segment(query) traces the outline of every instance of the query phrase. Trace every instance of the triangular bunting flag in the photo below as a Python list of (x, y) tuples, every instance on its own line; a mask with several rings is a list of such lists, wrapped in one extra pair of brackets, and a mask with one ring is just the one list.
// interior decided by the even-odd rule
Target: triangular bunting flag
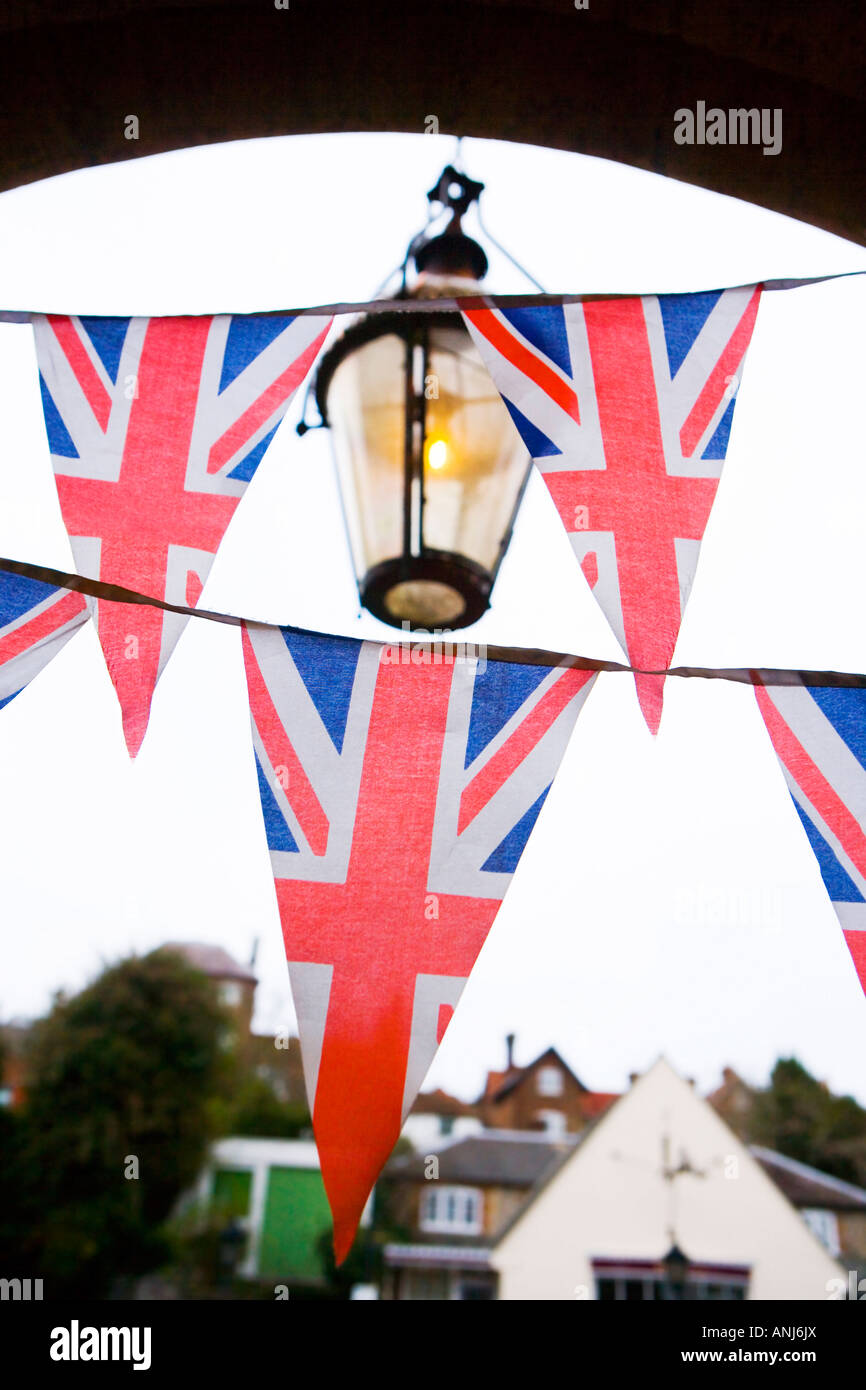
[[(709, 293), (597, 299), (568, 304), (496, 309), (481, 301), (463, 301), (464, 319), (533, 459), (543, 475), (590, 586), (632, 665), (653, 673), (669, 668), (726, 451), (735, 397), (758, 308), (760, 286)], [(655, 735), (662, 716), (663, 676), (635, 675), (637, 694), (648, 726)]]
[(866, 992), (866, 689), (853, 687), (756, 686), (757, 700), (798, 813), (844, 933), (861, 984)]
[[(71, 539), (79, 573), (166, 601), (194, 607), (224, 532), (295, 391), (308, 372), (328, 331), (330, 319), (321, 316), (231, 315), (165, 318), (97, 318), (33, 315), (45, 420), (64, 522)], [(135, 757), (144, 736), (155, 686), (187, 619), (152, 608), (96, 600), (94, 614), (120, 702), (128, 750)]]
[(443, 660), (443, 650), (408, 649), (249, 624), (243, 635), (257, 773), (303, 1054), (307, 1089), (326, 1191), (332, 1208), (337, 1259), (345, 1258), (375, 1179), (391, 1152), (500, 904), (559, 765), (594, 674), (564, 666), (549, 668), (461, 657)]
[(87, 602), (80, 594), (7, 571), (0, 571), (0, 708), (14, 698), (59, 652), (70, 638), (88, 619)]

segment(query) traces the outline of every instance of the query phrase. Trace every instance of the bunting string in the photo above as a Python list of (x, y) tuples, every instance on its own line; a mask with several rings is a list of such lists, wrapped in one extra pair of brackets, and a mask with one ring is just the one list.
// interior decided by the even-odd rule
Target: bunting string
[[(389, 645), (425, 649), (441, 645), (480, 651), (490, 660), (521, 665), (556, 667), (563, 666), (585, 671), (720, 680), (754, 686), (797, 686), (866, 688), (866, 674), (831, 670), (819, 671), (788, 668), (674, 666), (654, 671), (610, 660), (588, 657), (570, 652), (454, 640), (454, 634), (437, 637), (420, 633), (406, 633)], [(239, 627), (249, 623), (317, 636), (330, 636), (334, 634), (277, 623), (264, 623), (261, 619), (171, 603), (129, 589), (42, 565), (0, 557), (0, 571), (25, 576), (59, 588), (65, 588), (96, 598), (131, 604), (147, 605), (182, 615)]]

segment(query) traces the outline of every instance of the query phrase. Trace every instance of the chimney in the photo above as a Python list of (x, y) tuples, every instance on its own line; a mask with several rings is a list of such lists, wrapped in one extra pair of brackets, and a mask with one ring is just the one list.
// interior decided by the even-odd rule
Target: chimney
[(509, 1071), (514, 1067), (513, 1054), (516, 1037), (515, 1033), (511, 1033), (506, 1036), (507, 1065), (506, 1070)]

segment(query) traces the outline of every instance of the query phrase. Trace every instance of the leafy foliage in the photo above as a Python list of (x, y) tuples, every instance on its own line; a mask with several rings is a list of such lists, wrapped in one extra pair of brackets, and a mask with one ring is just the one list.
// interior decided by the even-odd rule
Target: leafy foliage
[(14, 1188), (15, 1219), (0, 1236), (16, 1244), (16, 1259), (3, 1258), (18, 1269), (23, 1263), (45, 1279), (47, 1296), (67, 1291), (98, 1296), (118, 1281), (154, 1267), (165, 1252), (160, 1229), (177, 1198), (197, 1177), (214, 1131), (215, 1100), (228, 1084), (230, 1062), (223, 1045), (229, 1023), (210, 980), (173, 952), (162, 950), (109, 967), (94, 984), (70, 999), (59, 997), (49, 1015), (34, 1026), (29, 1047), (27, 1105), (3, 1140), (12, 1166), (2, 1165)]
[(306, 1103), (280, 1100), (266, 1079), (253, 1075), (240, 1079), (220, 1124), (226, 1134), (262, 1137), (295, 1138), (312, 1133), (310, 1115)]
[(836, 1096), (822, 1083), (817, 1080), (794, 1058), (779, 1059), (774, 1068), (769, 1089), (756, 1092), (748, 1122), (749, 1139), (846, 1181), (866, 1186), (866, 1112), (851, 1096)]

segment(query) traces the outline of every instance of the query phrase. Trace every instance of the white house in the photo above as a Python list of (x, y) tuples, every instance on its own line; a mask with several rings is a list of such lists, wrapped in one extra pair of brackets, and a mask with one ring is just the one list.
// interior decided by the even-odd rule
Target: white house
[(488, 1268), (497, 1276), (498, 1298), (507, 1300), (648, 1299), (664, 1297), (671, 1278), (661, 1262), (674, 1245), (688, 1258), (688, 1296), (700, 1298), (747, 1298), (753, 1300), (822, 1300), (844, 1272), (758, 1162), (712, 1109), (662, 1058), (613, 1105), (522, 1205), (488, 1251)]

